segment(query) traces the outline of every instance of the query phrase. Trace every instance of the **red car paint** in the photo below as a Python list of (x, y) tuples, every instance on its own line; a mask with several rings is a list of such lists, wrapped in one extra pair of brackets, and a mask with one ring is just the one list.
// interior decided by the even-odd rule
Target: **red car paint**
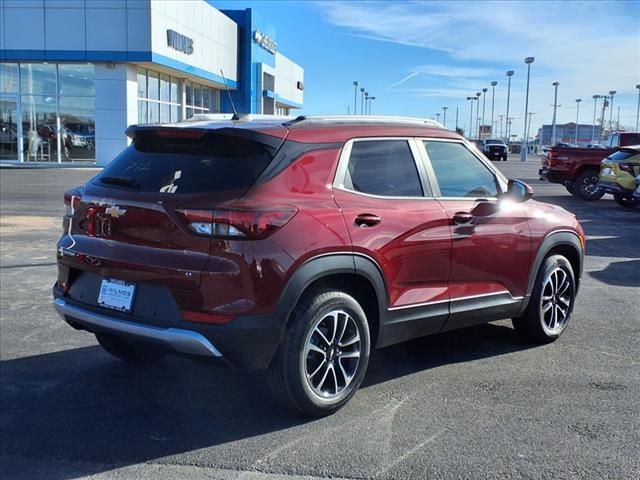
[[(425, 305), (448, 305), (452, 301), (496, 294), (508, 294), (518, 309), (525, 298), (543, 241), (554, 232), (571, 232), (584, 245), (584, 233), (574, 216), (560, 208), (536, 202), (515, 203), (504, 197), (484, 203), (474, 199), (419, 198), (378, 198), (336, 188), (333, 183), (343, 146), (349, 139), (374, 137), (431, 138), (461, 141), (474, 151), (459, 135), (443, 129), (418, 126), (378, 125), (335, 125), (289, 126), (257, 124), (237, 128), (283, 144), (279, 152), (293, 144), (302, 152), (269, 178), (259, 181), (241, 195), (217, 192), (188, 195), (142, 192), (89, 181), (84, 187), (65, 193), (65, 199), (72, 207), (65, 232), (58, 245), (59, 275), (55, 295), (83, 305), (83, 299), (70, 296), (75, 280), (84, 272), (94, 273), (97, 278), (115, 278), (134, 283), (166, 287), (182, 315), (174, 324), (209, 334), (215, 344), (224, 344), (224, 335), (233, 328), (242, 339), (242, 318), (275, 319), (277, 326), (270, 349), (255, 362), (247, 360), (248, 354), (230, 363), (243, 366), (266, 366), (279, 340), (293, 304), (284, 299), (295, 281), (295, 273), (311, 261), (336, 254), (353, 255), (372, 261), (383, 277), (382, 297), (379, 322), (384, 322), (386, 315), (417, 311)], [(237, 238), (197, 235), (187, 225), (190, 210), (192, 219), (200, 217), (192, 212), (212, 212), (218, 209), (254, 209), (259, 208), (291, 208), (294, 214), (263, 238)], [(437, 318), (419, 332), (430, 333), (454, 327), (453, 312)], [(411, 332), (384, 337), (385, 328), (379, 328), (378, 347), (416, 335)], [(473, 213), (475, 218), (471, 224), (457, 225), (453, 217), (459, 212)], [(221, 354), (234, 360), (232, 349), (242, 348), (242, 341), (235, 341)], [(206, 324), (229, 329), (206, 331), (197, 328)], [(581, 269), (582, 251), (575, 253), (577, 271)], [(151, 316), (132, 320), (154, 324)], [(213, 123), (198, 127), (207, 130), (219, 128)], [(507, 181), (496, 173), (503, 192)], [(473, 318), (456, 325), (474, 324)], [(87, 302), (95, 310), (95, 299)], [(178, 132), (180, 127), (157, 127), (171, 129)]]

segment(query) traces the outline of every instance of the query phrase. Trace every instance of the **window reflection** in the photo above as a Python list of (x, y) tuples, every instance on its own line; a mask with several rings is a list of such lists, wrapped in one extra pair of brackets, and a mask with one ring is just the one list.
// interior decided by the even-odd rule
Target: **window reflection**
[(57, 90), (56, 85), (56, 65), (47, 63), (37, 63), (33, 64), (20, 64), (21, 90), (21, 94), (31, 94), (56, 95)]

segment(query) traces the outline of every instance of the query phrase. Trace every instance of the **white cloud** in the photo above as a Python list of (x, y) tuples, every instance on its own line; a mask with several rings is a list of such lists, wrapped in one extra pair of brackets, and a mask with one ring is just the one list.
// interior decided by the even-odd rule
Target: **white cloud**
[[(354, 35), (443, 52), (447, 65), (428, 65), (406, 66), (410, 74), (389, 87), (400, 93), (422, 96), (454, 96), (464, 92), (463, 97), (497, 79), (502, 88), (506, 82), (503, 71), (509, 68), (517, 70), (512, 82), (517, 102), (512, 108), (516, 111), (525, 107), (519, 105), (525, 78), (524, 57), (532, 55), (537, 59), (532, 66), (531, 111), (537, 111), (538, 123), (547, 122), (553, 97), (552, 81), (560, 81), (559, 103), (565, 105), (559, 112), (560, 121), (575, 120), (575, 98), (583, 97), (583, 111), (589, 111), (592, 94), (618, 90), (617, 105), (625, 104), (623, 118), (635, 119), (636, 84), (640, 81), (640, 3), (626, 2), (428, 2), (355, 2), (333, 1), (318, 4), (328, 21)], [(413, 77), (412, 86), (424, 76), (445, 77), (446, 85), (409, 89), (394, 89)], [(588, 120), (585, 112), (582, 122)]]

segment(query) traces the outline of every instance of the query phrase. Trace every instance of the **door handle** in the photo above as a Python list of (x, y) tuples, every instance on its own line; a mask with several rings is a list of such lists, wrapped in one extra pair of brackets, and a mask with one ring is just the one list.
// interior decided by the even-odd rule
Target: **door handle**
[(454, 224), (461, 225), (465, 225), (470, 223), (475, 219), (474, 215), (468, 212), (456, 212), (453, 216), (452, 220)]
[(381, 222), (381, 218), (374, 214), (365, 213), (367, 214), (360, 214), (355, 218), (354, 223), (358, 226), (362, 228), (369, 228), (375, 226)]

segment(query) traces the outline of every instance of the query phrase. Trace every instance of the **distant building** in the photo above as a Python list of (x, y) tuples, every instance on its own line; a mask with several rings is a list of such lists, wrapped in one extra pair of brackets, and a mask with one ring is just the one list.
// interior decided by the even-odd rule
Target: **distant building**
[[(573, 122), (569, 123), (556, 125), (556, 142), (575, 143), (576, 123)], [(600, 126), (596, 124), (595, 131), (595, 135), (593, 135), (593, 125), (589, 124), (578, 124), (578, 137), (577, 141), (578, 145), (584, 145), (592, 143), (592, 134), (596, 141), (596, 143), (600, 133)], [(550, 145), (552, 141), (552, 125), (543, 125), (538, 132), (538, 136), (541, 145)]]

